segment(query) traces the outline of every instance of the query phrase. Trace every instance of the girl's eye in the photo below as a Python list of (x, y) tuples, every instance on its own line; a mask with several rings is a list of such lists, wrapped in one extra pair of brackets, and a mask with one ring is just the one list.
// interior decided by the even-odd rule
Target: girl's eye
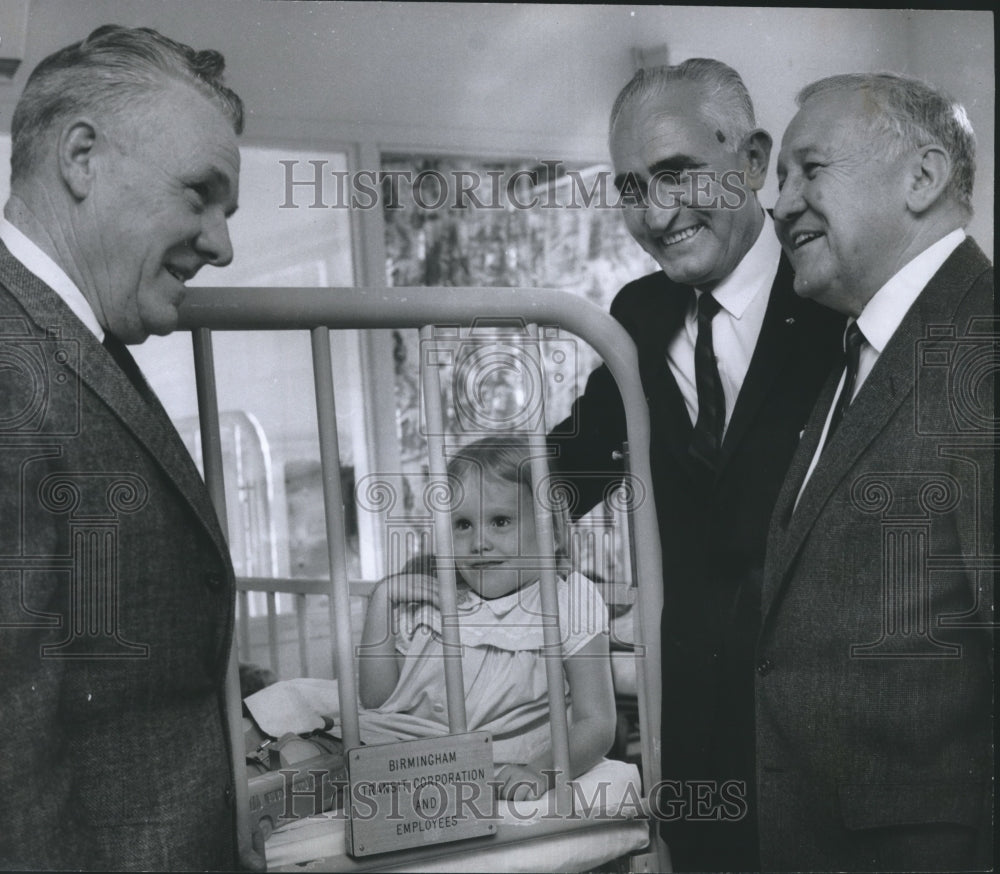
[(513, 523), (509, 516), (499, 516), (494, 518), (493, 523), (494, 527), (503, 528), (508, 526)]
[(465, 519), (456, 519), (453, 524), (455, 530), (460, 531), (465, 531), (471, 529), (471, 524), (469, 520)]

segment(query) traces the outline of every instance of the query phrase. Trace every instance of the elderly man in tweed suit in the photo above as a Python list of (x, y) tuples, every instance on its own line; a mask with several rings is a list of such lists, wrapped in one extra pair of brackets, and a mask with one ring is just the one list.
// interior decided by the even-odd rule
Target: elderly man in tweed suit
[(154, 870), (225, 870), (237, 867), (234, 786), (222, 691), (234, 620), (234, 580), (225, 538), (196, 467), (125, 346), (174, 329), (186, 282), (205, 264), (224, 266), (233, 257), (226, 224), (237, 200), (242, 102), (220, 81), (224, 60), (216, 51), (194, 51), (151, 30), (107, 26), (44, 59), (29, 78), (12, 120), (12, 190), (0, 231), (0, 677), (5, 737), (0, 759), (0, 867), (31, 869)]
[(992, 865), (993, 587), (996, 563), (993, 506), (997, 430), (993, 408), (997, 364), (992, 265), (964, 229), (971, 213), (974, 154), (973, 131), (961, 106), (924, 82), (890, 74), (841, 75), (812, 84), (799, 97), (800, 110), (784, 135), (778, 166), (780, 196), (775, 208), (776, 227), (796, 271), (795, 291), (849, 316), (845, 337), (846, 365), (822, 391), (777, 502), (768, 541), (757, 657), (757, 757), (762, 867), (771, 871), (979, 871)]

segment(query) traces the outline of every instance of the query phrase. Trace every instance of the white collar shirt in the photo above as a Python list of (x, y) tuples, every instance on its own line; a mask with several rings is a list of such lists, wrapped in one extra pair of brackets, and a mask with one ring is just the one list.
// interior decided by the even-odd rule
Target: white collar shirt
[[(949, 233), (912, 259), (886, 282), (867, 303), (855, 321), (865, 339), (860, 348), (858, 369), (851, 398), (852, 403), (873, 369), (879, 357), (921, 292), (966, 236), (962, 228)], [(827, 439), (831, 418), (844, 385), (846, 368), (827, 414), (820, 441), (799, 491), (796, 506), (816, 466)]]
[[(781, 249), (770, 216), (764, 212), (764, 222), (756, 241), (730, 275), (720, 282), (712, 292), (721, 307), (712, 322), (713, 345), (725, 400), (725, 426), (729, 424), (758, 340), (781, 256)], [(697, 333), (697, 299), (704, 292), (697, 290), (689, 303), (682, 328), (671, 340), (667, 348), (667, 362), (684, 399), (692, 424), (697, 422), (698, 403), (694, 356)]]
[(71, 310), (97, 338), (99, 342), (103, 342), (104, 332), (99, 323), (90, 304), (79, 289), (58, 264), (20, 230), (4, 217), (0, 217), (0, 238), (11, 254), (30, 272), (55, 292)]

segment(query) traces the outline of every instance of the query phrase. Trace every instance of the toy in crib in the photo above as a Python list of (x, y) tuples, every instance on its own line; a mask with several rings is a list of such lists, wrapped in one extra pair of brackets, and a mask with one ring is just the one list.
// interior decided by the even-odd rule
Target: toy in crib
[(304, 736), (289, 732), (277, 740), (263, 737), (252, 724), (246, 731), (247, 744), (259, 737), (263, 738), (255, 749), (247, 749), (247, 765), (250, 811), (252, 820), (266, 841), (274, 829), (289, 819), (301, 819), (338, 806), (347, 778), (343, 746), (339, 740), (318, 731)]

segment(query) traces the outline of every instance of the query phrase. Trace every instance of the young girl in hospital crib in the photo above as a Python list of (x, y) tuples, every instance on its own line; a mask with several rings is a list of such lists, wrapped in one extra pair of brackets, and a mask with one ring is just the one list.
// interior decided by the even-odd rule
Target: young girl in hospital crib
[[(515, 438), (485, 438), (458, 451), (447, 465), (453, 500), (451, 518), (468, 729), (492, 731), (500, 796), (517, 800), (538, 797), (548, 789), (553, 766), (543, 636), (540, 572), (541, 564), (530, 471), (531, 450), (527, 441)], [(448, 725), (438, 593), (433, 557), (411, 563), (408, 572), (384, 580), (373, 593), (366, 620), (359, 659), (362, 724), (368, 730), (378, 729), (414, 737), (445, 733)], [(569, 714), (570, 780), (596, 765), (612, 745), (615, 725), (615, 707), (608, 647), (607, 606), (591, 581), (577, 572), (557, 573), (561, 654)], [(566, 565), (567, 530), (563, 515), (553, 514), (557, 561)]]
[[(467, 729), (491, 731), (499, 796), (513, 800), (534, 799), (550, 789), (553, 769), (540, 585), (541, 558), (536, 527), (528, 441), (502, 436), (478, 441), (459, 450), (447, 465), (453, 500), (451, 515)], [(360, 738), (365, 745), (445, 735), (449, 731), (438, 580), (432, 555), (412, 560), (403, 572), (383, 580), (370, 596), (359, 655)], [(576, 571), (566, 572), (567, 529), (564, 515), (553, 513), (553, 531), (556, 548), (560, 651), (568, 710), (570, 780), (596, 766), (613, 743), (616, 716), (608, 644), (607, 606), (592, 582)], [(330, 697), (326, 695), (326, 724), (340, 727)]]

